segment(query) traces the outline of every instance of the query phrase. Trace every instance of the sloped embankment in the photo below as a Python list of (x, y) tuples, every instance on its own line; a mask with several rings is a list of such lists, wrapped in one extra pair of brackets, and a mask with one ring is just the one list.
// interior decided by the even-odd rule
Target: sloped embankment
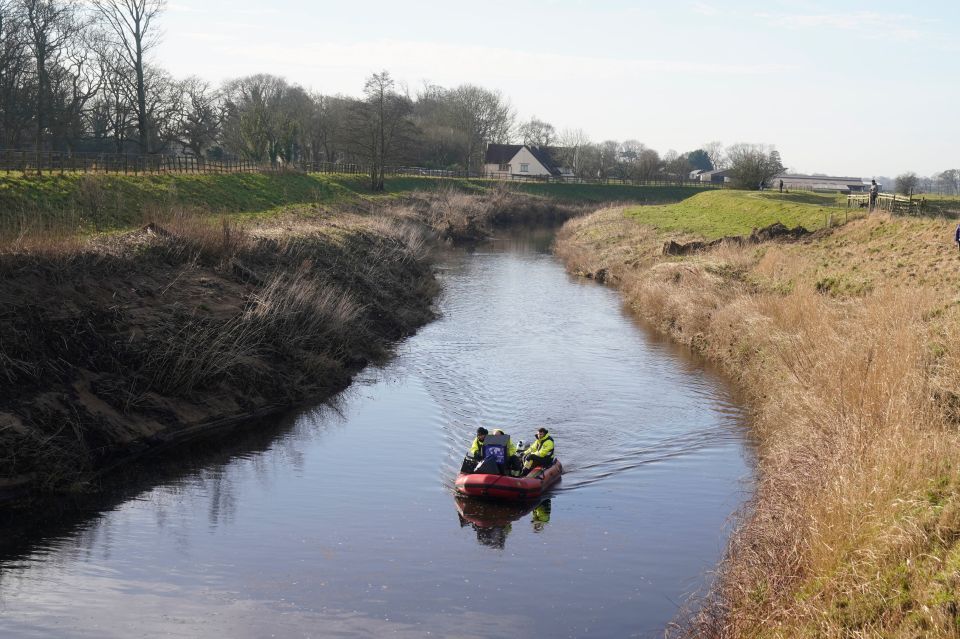
[(678, 341), (721, 363), (743, 389), (753, 409), (759, 468), (755, 497), (732, 539), (710, 598), (685, 628), (694, 636), (744, 637), (956, 636), (960, 625), (960, 435), (960, 258), (951, 242), (952, 221), (892, 218), (880, 214), (796, 240), (743, 245), (723, 244), (684, 256), (663, 255), (663, 243), (674, 238), (710, 240), (678, 217), (667, 220), (668, 232), (656, 228), (656, 212), (609, 209), (565, 225), (557, 249), (573, 272), (601, 274), (622, 292), (633, 310)]
[(364, 363), (383, 356), (390, 342), (412, 332), (431, 317), (430, 305), (437, 289), (424, 236), (413, 227), (376, 217), (339, 215), (291, 230), (251, 235), (226, 222), (220, 228), (183, 216), (127, 234), (99, 239), (77, 251), (0, 254), (0, 486), (9, 491), (27, 485), (62, 488), (141, 451), (176, 442), (341, 389)]

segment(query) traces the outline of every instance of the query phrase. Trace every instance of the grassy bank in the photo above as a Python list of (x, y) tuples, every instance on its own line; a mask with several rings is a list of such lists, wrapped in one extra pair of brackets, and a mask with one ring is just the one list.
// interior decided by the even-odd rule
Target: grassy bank
[[(289, 173), (282, 174), (184, 175), (158, 175), (136, 176), (77, 174), (33, 176), (0, 175), (0, 242), (25, 234), (88, 233), (135, 228), (173, 210), (187, 209), (198, 212), (263, 214), (284, 206), (308, 204), (334, 210), (387, 202), (416, 194), (453, 190), (464, 193), (483, 194), (501, 189), (504, 183), (488, 180), (446, 179), (426, 177), (395, 177), (387, 179), (385, 193), (369, 193), (366, 177), (353, 175), (308, 175)], [(628, 202), (675, 202), (698, 191), (689, 187), (649, 187), (645, 186), (509, 183), (512, 192), (564, 203)]]
[(659, 250), (667, 237), (709, 237), (771, 219), (743, 194), (744, 201), (725, 209), (749, 211), (746, 221), (728, 221), (719, 209), (685, 217), (675, 209), (609, 209), (566, 224), (557, 248), (572, 270), (591, 275), (604, 270), (607, 280), (622, 290), (634, 311), (673, 337), (721, 363), (743, 388), (753, 409), (753, 429), (758, 447), (759, 479), (756, 496), (733, 537), (715, 589), (688, 631), (699, 637), (959, 637), (960, 557), (960, 437), (960, 255), (952, 244), (953, 221), (872, 215), (797, 241), (721, 247), (685, 257), (664, 257)]
[(407, 334), (429, 319), (435, 286), (423, 231), (382, 217), (341, 214), (334, 218), (317, 213), (300, 217), (296, 229), (265, 226), (245, 231), (226, 221), (217, 227), (192, 215), (178, 215), (134, 232), (98, 238), (79, 248), (43, 253), (8, 252), (0, 255), (0, 363), (0, 486), (30, 485), (57, 488), (65, 487), (141, 450), (173, 443), (233, 422), (269, 412), (341, 389), (359, 367), (386, 354), (388, 343)]
[[(292, 175), (262, 175), (107, 178), (93, 186), (83, 177), (19, 179), (8, 183), (8, 199), (20, 203), (43, 191), (34, 204), (56, 233), (38, 232), (0, 245), (0, 492), (26, 485), (60, 491), (138, 454), (305, 401), (316, 400), (342, 388), (358, 368), (387, 354), (389, 344), (429, 320), (435, 287), (428, 250), (437, 241), (478, 241), (503, 224), (564, 221), (583, 207), (488, 184), (467, 190), (433, 180), (435, 188), (407, 191), (423, 181), (393, 185), (395, 192), (375, 196), (356, 191), (351, 179)], [(102, 197), (109, 190), (117, 199), (113, 221), (118, 229), (108, 233), (80, 233), (57, 216), (56, 202), (66, 207), (77, 195)]]
[(665, 232), (691, 233), (707, 240), (723, 237), (749, 234), (752, 229), (766, 227), (778, 221), (791, 228), (801, 226), (811, 231), (826, 226), (831, 220), (842, 221), (846, 210), (838, 208), (840, 201), (838, 196), (829, 194), (802, 193), (750, 192), (730, 190), (715, 190), (701, 193), (674, 204), (632, 207), (627, 211), (627, 215), (641, 224), (653, 226)]

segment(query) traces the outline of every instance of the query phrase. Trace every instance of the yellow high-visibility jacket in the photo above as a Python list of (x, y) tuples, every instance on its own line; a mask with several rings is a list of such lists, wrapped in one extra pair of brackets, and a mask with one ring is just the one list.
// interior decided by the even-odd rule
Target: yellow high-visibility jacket
[(545, 460), (553, 459), (555, 447), (554, 442), (551, 436), (548, 434), (543, 437), (537, 436), (536, 440), (523, 452), (526, 454), (533, 454)]
[(482, 458), (483, 450), (483, 444), (478, 438), (474, 438), (469, 453), (470, 456), (476, 458)]
[[(469, 454), (472, 457), (482, 457), (484, 444), (480, 442), (478, 438), (474, 438), (473, 442), (472, 442)], [(510, 456), (516, 455), (517, 451), (517, 446), (508, 435), (507, 448), (507, 455)]]

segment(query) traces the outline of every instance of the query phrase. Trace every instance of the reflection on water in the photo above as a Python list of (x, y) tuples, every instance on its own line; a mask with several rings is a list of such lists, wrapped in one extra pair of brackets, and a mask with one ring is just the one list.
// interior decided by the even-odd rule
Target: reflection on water
[[(548, 252), (549, 233), (509, 238), (450, 256), (441, 265), (446, 292), (440, 304), (443, 317), (400, 346), (398, 358), (383, 369), (369, 370), (333, 404), (249, 428), (214, 447), (179, 455), (122, 478), (102, 496), (41, 508), (41, 518), (8, 512), (0, 525), (0, 636), (31, 637), (228, 636), (341, 637), (402, 636), (511, 637), (539, 632), (567, 636), (658, 636), (686, 595), (700, 587), (723, 549), (729, 515), (743, 500), (749, 471), (740, 410), (719, 378), (682, 351), (646, 333), (622, 313), (615, 292), (568, 277)], [(563, 481), (543, 502), (515, 507), (456, 500), (451, 485), (478, 425), (529, 441), (540, 424), (550, 428), (566, 470)]]
[(502, 550), (505, 548), (507, 537), (511, 531), (513, 523), (529, 515), (533, 532), (542, 532), (551, 519), (551, 498), (545, 498), (538, 501), (516, 504), (464, 499), (457, 496), (455, 501), (461, 527), (470, 527), (476, 532), (477, 540), (481, 545)]

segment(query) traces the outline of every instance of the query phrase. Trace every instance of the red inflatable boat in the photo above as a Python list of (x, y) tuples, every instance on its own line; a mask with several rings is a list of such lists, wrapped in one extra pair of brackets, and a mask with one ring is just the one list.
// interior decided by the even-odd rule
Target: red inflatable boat
[(479, 497), (503, 500), (527, 500), (539, 498), (554, 484), (560, 480), (563, 470), (559, 460), (555, 460), (548, 469), (538, 468), (525, 477), (516, 477), (504, 474), (470, 473), (461, 472), (456, 479), (456, 489), (458, 494), (469, 497)]

